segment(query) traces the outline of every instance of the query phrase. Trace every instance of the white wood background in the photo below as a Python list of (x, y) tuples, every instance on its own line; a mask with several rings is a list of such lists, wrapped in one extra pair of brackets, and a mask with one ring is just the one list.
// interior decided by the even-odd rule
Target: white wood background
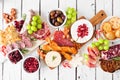
[[(3, 29), (5, 26), (2, 16), (2, 13), (7, 12), (9, 12), (11, 8), (16, 8), (18, 11), (18, 15), (19, 19), (21, 17), (24, 12), (25, 14), (28, 10), (32, 9), (36, 11), (38, 11), (39, 14), (41, 14), (42, 20), (45, 21), (47, 20), (47, 14), (50, 9), (59, 8), (57, 7), (64, 9), (62, 10), (66, 10), (67, 7), (74, 7), (77, 11), (78, 17), (83, 16), (84, 16), (88, 19), (89, 19), (96, 14), (99, 10), (104, 9), (108, 16), (112, 16), (112, 15), (120, 17), (120, 0), (0, 0), (0, 29)], [(107, 73), (101, 70), (100, 67), (99, 67), (92, 69), (89, 68), (85, 66), (81, 66), (76, 68), (65, 68), (62, 66), (61, 65), (53, 70), (50, 70), (41, 60), (41, 67), (39, 71), (35, 73), (31, 74), (26, 73), (22, 68), (22, 63), (20, 63), (16, 65), (11, 64), (9, 61), (7, 61), (3, 63), (0, 63), (0, 80), (120, 80), (120, 71), (118, 71), (112, 74), (111, 73)], [(29, 55), (33, 55), (33, 53), (36, 57), (36, 51)], [(95, 27), (99, 28), (99, 24)]]

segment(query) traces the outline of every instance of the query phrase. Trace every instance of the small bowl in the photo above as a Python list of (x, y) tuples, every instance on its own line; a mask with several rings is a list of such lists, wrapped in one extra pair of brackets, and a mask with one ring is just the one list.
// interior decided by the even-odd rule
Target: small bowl
[[(102, 28), (101, 28), (104, 23), (104, 22), (108, 22), (111, 18), (116, 17), (118, 16), (109, 16), (103, 20), (100, 26), (100, 30), (102, 30)], [(120, 38), (117, 38), (113, 40), (108, 40), (111, 42), (116, 42), (120, 41)], [(107, 39), (102, 31), (100, 34), (102, 38)]]
[[(8, 60), (14, 64), (16, 64), (21, 61), (24, 57), (22, 53), (19, 49), (14, 49), (8, 53), (7, 56), (7, 58), (10, 59)], [(15, 56), (15, 54), (19, 54), (19, 58), (20, 57), (22, 58), (18, 59), (18, 55)], [(12, 53), (16, 51), (17, 51), (20, 53)], [(16, 58), (16, 59), (13, 58), (17, 57)], [(11, 57), (11, 55), (12, 55), (12, 56)], [(13, 55), (14, 55), (14, 56), (13, 57)], [(12, 58), (14, 59), (11, 59)], [(16, 62), (16, 60), (17, 60), (17, 61)]]
[[(39, 69), (40, 68), (40, 63), (39, 61), (38, 58), (35, 57), (34, 56), (29, 56), (29, 57), (27, 57), (24, 59), (24, 61), (23, 61), (23, 68), (27, 73), (34, 73), (34, 72), (37, 72)], [(31, 69), (31, 71), (29, 71), (25, 68), (25, 63), (27, 60), (30, 60), (30, 58), (33, 59), (38, 62), (38, 66), (37, 69), (34, 68), (34, 69)], [(29, 66), (26, 67), (30, 68), (31, 65), (29, 63), (26, 63), (26, 64), (29, 64)], [(31, 64), (33, 61), (30, 61)], [(32, 64), (32, 65), (34, 65)], [(33, 67), (33, 66), (32, 66)], [(30, 69), (29, 69), (30, 70)], [(34, 69), (35, 69), (35, 70)]]
[[(65, 24), (67, 19), (65, 11), (59, 8), (55, 9), (49, 11), (47, 16), (47, 20), (50, 26), (54, 28), (58, 28), (64, 26), (64, 24)], [(53, 11), (61, 11), (64, 16), (65, 17), (63, 22), (58, 26), (53, 25), (50, 20), (50, 13)], [(58, 17), (58, 16), (57, 15), (57, 17)]]

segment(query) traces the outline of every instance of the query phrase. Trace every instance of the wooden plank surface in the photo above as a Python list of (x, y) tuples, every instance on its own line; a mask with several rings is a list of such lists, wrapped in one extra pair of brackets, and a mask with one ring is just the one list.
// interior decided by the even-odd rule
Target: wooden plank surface
[(113, 6), (113, 16), (117, 16), (120, 17), (120, 13), (119, 15), (120, 11), (120, 0), (113, 0), (113, 4), (112, 2)]
[[(31, 9), (38, 13), (39, 13), (39, 4), (40, 4), (39, 0), (31, 0), (33, 1), (27, 0), (22, 0), (22, 14), (30, 12), (28, 11), (31, 10)], [(39, 70), (34, 73), (30, 73), (32, 74), (26, 72), (23, 67), (23, 62), (22, 64), (22, 80), (39, 80)], [(27, 55), (28, 56), (29, 55), (30, 56), (34, 56), (38, 58), (38, 55), (36, 55), (36, 51), (36, 50)], [(35, 55), (33, 55), (34, 53)]]
[[(117, 16), (120, 17), (120, 13), (119, 15), (120, 11), (120, 0), (113, 0), (113, 16)], [(113, 80), (120, 80), (120, 70), (116, 71), (113, 75)], [(118, 42), (119, 43), (120, 45), (120, 42)]]
[(2, 64), (0, 62), (0, 80), (2, 80)]
[[(76, 78), (76, 71), (74, 67), (70, 68), (66, 68), (61, 65), (60, 67), (59, 65), (59, 80), (70, 80), (68, 79), (72, 80), (75, 80)], [(76, 10), (76, 0), (69, 0), (63, 1), (65, 0), (59, 0), (59, 8), (60, 8), (66, 11), (68, 7), (75, 8)], [(68, 74), (69, 73), (71, 74)]]
[(0, 29), (2, 29), (2, 15), (3, 7), (2, 9), (3, 3), (3, 1), (1, 0), (0, 3)]
[[(2, 28), (2, 15), (3, 7), (2, 9), (3, 3), (3, 2), (4, 1), (0, 0), (0, 31)], [(2, 71), (3, 73), (2, 67), (3, 57), (0, 52), (0, 80), (2, 80)]]
[[(103, 10), (107, 13), (108, 16), (112, 16), (112, 12), (113, 14), (112, 9), (112, 0), (108, 0), (110, 1), (106, 0), (100, 1), (101, 0), (96, 0), (96, 12), (97, 12), (102, 9)], [(96, 69), (96, 80), (102, 80), (100, 79), (104, 80), (108, 79), (106, 80), (112, 80), (112, 74), (110, 73), (105, 72), (99, 67), (97, 68)], [(97, 27), (98, 30), (100, 26), (100, 23)]]
[[(0, 0), (0, 30), (3, 26), (5, 29), (5, 22), (2, 27), (2, 11), (6, 13), (10, 13), (10, 9), (12, 8), (16, 8), (18, 13), (17, 14), (18, 18), (20, 18), (22, 14), (28, 12), (28, 10), (32, 9), (36, 11), (41, 14), (41, 17), (43, 21), (47, 22), (47, 18), (48, 12), (52, 9), (60, 8), (64, 10), (66, 10), (67, 7), (73, 7), (77, 9), (77, 13), (78, 13), (77, 17), (84, 16), (88, 19), (92, 18), (98, 11), (102, 9), (106, 12), (108, 16), (112, 16), (112, 15), (120, 17), (120, 0), (31, 0), (33, 1), (28, 0)], [(47, 67), (45, 63), (41, 60), (41, 65), (40, 70), (32, 74), (27, 73), (24, 71), (22, 63), (20, 63), (16, 65), (11, 64), (9, 61), (7, 61), (2, 65), (0, 62), (0, 80), (68, 80), (66, 79), (71, 80), (120, 80), (120, 70), (112, 74), (110, 73), (105, 72), (99, 67), (91, 69), (84, 65), (76, 68), (65, 68), (61, 65), (58, 67), (52, 70)], [(38, 58), (36, 51), (29, 55), (31, 55), (35, 56)], [(99, 29), (100, 24), (98, 24), (96, 29)], [(84, 53), (84, 48), (83, 50), (82, 48), (83, 52), (78, 52), (80, 53)], [(22, 3), (20, 2), (22, 1)], [(1, 60), (1, 56), (0, 58)], [(87, 48), (87, 45), (86, 46)]]
[[(40, 80), (58, 80), (58, 68), (56, 68), (52, 70), (46, 66), (46, 64), (42, 61), (41, 62), (40, 76)], [(58, 0), (41, 0), (41, 17), (43, 21), (47, 22), (47, 17), (48, 19), (47, 15), (48, 17), (48, 13), (50, 10), (58, 8)], [(51, 30), (51, 27), (50, 28)], [(53, 31), (52, 30), (52, 32), (53, 32)]]
[[(18, 0), (13, 0), (9, 1), (4, 1), (3, 12), (6, 13), (10, 14), (11, 8), (15, 8), (17, 11), (17, 18), (20, 18), (21, 16), (21, 0), (17, 1)], [(4, 27), (3, 25), (4, 29), (6, 26), (5, 19), (4, 21), (4, 25), (3, 23)], [(18, 3), (20, 4), (17, 4)]]
[[(3, 80), (17, 80), (15, 79), (20, 80), (21, 80), (21, 63), (19, 64), (14, 65), (12, 64), (8, 61), (7, 60), (4, 64), (3, 73)], [(3, 9), (4, 13), (6, 13), (10, 14), (11, 8), (13, 8), (17, 9), (17, 18), (19, 18), (21, 14), (21, 0), (17, 1), (18, 0), (12, 0), (8, 1), (4, 0), (4, 9), (3, 7), (4, 11)], [(7, 27), (4, 22), (4, 28)], [(20, 4), (17, 4), (18, 3)]]
[[(83, 16), (85, 16), (88, 20), (94, 16), (95, 14), (95, 8), (94, 10), (95, 6), (95, 1), (93, 0), (88, 0), (90, 1), (86, 0), (82, 1), (84, 0), (77, 0), (77, 8), (78, 16), (77, 14), (78, 17)], [(89, 68), (85, 65), (81, 66), (80, 65), (77, 69), (77, 79), (80, 80), (95, 80), (95, 68), (90, 68), (92, 69)], [(82, 48), (79, 53), (79, 54), (83, 54), (87, 52), (86, 49), (87, 49), (87, 45), (83, 48), (85, 49)]]

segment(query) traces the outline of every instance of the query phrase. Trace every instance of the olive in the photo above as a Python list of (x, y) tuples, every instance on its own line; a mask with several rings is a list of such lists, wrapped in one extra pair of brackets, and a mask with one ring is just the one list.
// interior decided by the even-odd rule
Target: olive
[(61, 17), (57, 17), (57, 22), (62, 23), (63, 23), (63, 21)]
[(55, 19), (52, 19), (51, 22), (54, 26), (55, 23)]
[(61, 15), (62, 20), (65, 20), (65, 16), (63, 15)]
[(62, 12), (58, 10), (56, 10), (56, 14), (60, 15), (61, 13), (62, 15)]
[(59, 22), (55, 22), (55, 26), (59, 26), (61, 24)]
[(56, 12), (54, 16), (57, 17), (58, 17), (58, 14)]
[(55, 17), (54, 16), (50, 16), (50, 19), (54, 19)]
[(52, 11), (51, 13), (50, 11), (50, 16), (54, 16), (55, 12), (56, 11)]

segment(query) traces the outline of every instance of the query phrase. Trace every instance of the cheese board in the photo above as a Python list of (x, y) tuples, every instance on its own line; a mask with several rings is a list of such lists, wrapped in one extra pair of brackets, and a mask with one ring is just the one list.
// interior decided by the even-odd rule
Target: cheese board
[[(1, 43), (0, 51), (5, 54), (3, 54), (4, 56), (8, 55), (9, 52), (12, 56), (8, 56), (10, 61), (15, 64), (20, 61), (19, 59), (16, 63), (16, 57), (18, 57), (19, 53), (23, 55), (21, 59), (27, 56), (24, 55), (30, 54), (35, 50), (46, 65), (47, 66), (51, 69), (53, 69), (59, 66), (62, 62), (67, 61), (70, 66), (74, 66), (74, 67), (82, 65), (85, 65), (91, 68), (96, 68), (94, 67), (100, 66), (105, 71), (113, 73), (115, 71), (120, 69), (119, 64), (120, 57), (119, 44), (113, 45), (112, 42), (117, 42), (117, 39), (119, 39), (119, 22), (120, 18), (116, 17), (107, 17), (107, 14), (102, 10), (101, 10), (94, 16), (90, 19), (88, 20), (83, 16), (77, 19), (76, 18), (77, 11), (73, 8), (69, 8), (65, 11), (64, 11), (60, 9), (54, 9), (49, 12), (48, 16), (48, 20), (49, 26), (46, 22), (42, 22), (40, 15), (38, 15), (35, 11), (31, 10), (26, 14), (26, 16), (25, 20), (19, 20), (21, 21), (16, 20), (7, 25), (6, 29), (0, 31), (0, 45)], [(35, 67), (38, 67), (33, 69), (35, 70), (29, 70), (29, 68), (31, 66), (27, 65), (29, 62), (30, 64), (34, 64), (34, 63), (31, 63), (30, 62), (31, 58), (29, 59), (28, 57), (28, 63), (27, 63), (27, 61), (25, 66), (23, 66), (23, 67), (28, 70), (25, 71), (30, 71), (30, 73), (34, 72), (39, 69), (38, 64), (39, 66), (39, 61), (34, 58), (32, 58), (33, 62), (35, 61)], [(95, 30), (95, 26), (100, 23), (101, 21), (102, 23), (100, 27), (100, 32), (101, 30), (103, 35), (97, 38), (98, 34), (96, 34)], [(113, 34), (109, 34), (112, 38), (107, 36), (108, 34), (106, 34), (112, 31), (113, 29)], [(15, 49), (16, 50), (17, 48), (17, 51), (10, 52)], [(54, 28), (54, 32), (50, 32), (53, 30)], [(103, 38), (104, 35), (107, 38)], [(107, 64), (108, 62), (109, 66)]]
[[(94, 34), (94, 30), (93, 28), (95, 27), (92, 27), (96, 25), (100, 22), (107, 17), (105, 12), (102, 9), (101, 11), (97, 13), (94, 17), (90, 19), (90, 21), (88, 21), (88, 20), (79, 18), (79, 20), (75, 21), (72, 25), (68, 27), (68, 26), (63, 29), (60, 29), (55, 31), (53, 36), (52, 38), (48, 38), (46, 41), (48, 42), (44, 44), (38, 48), (38, 54), (40, 55), (41, 59), (43, 59), (46, 64), (47, 62), (45, 61), (47, 53), (49, 53), (49, 51), (55, 51), (60, 52), (58, 53), (62, 55), (62, 61), (67, 60), (68, 60), (70, 64), (73, 64), (76, 59), (75, 59), (75, 55), (79, 53), (79, 49), (91, 39), (94, 37), (93, 32)], [(79, 35), (75, 33), (77, 33), (78, 26), (84, 25), (85, 24), (85, 26), (83, 26), (82, 30), (83, 30), (83, 32), (81, 31), (80, 30), (81, 34), (84, 35), (84, 34), (81, 33), (84, 33), (85, 33), (86, 29), (84, 29), (85, 27), (89, 28), (89, 31), (86, 33), (90, 33), (89, 34), (85, 36), (88, 36), (87, 39), (88, 40), (82, 39), (83, 37), (84, 39), (84, 36), (82, 37), (81, 40), (83, 42), (76, 41), (74, 38)], [(51, 56), (51, 58), (53, 57), (55, 56)], [(52, 69), (54, 68), (56, 67), (52, 67)], [(97, 21), (96, 19), (97, 17)], [(78, 58), (80, 58), (79, 56)], [(72, 60), (73, 58), (74, 60)], [(54, 63), (54, 60), (53, 61)]]

